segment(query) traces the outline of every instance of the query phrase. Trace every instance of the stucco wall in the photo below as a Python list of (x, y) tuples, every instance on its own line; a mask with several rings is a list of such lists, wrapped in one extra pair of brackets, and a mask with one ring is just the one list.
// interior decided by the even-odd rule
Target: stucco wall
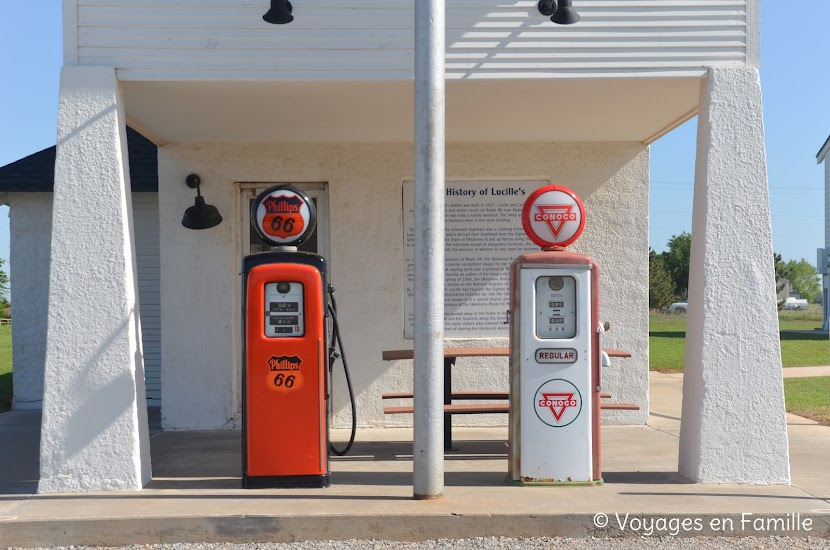
[(13, 408), (38, 408), (42, 407), (43, 382), (46, 342), (52, 214), (52, 193), (12, 193), (9, 198), (10, 208), (10, 233), (11, 239), (10, 256), (13, 260), (10, 264), (11, 291), (13, 298), (13, 313), (12, 350), (14, 365), (13, 388)]
[(702, 82), (698, 128), (689, 279), (689, 290), (678, 470), (681, 475), (697, 483), (768, 484), (790, 484), (790, 475), (774, 265), (760, 75), (758, 69), (711, 69), (709, 78)]
[[(382, 362), (382, 350), (412, 347), (403, 337), (404, 253), (402, 227), (402, 181), (413, 178), (412, 144), (288, 145), (173, 144), (159, 149), (160, 188), (162, 343), (162, 420), (165, 427), (175, 429), (230, 427), (238, 423), (238, 406), (234, 392), (238, 377), (238, 313), (240, 225), (237, 182), (329, 182), (332, 281), (336, 288), (341, 324), (357, 398), (360, 425), (386, 426), (411, 424), (409, 415), (383, 416), (381, 393), (412, 389), (412, 362)], [(616, 401), (639, 403), (641, 412), (616, 412), (603, 416), (607, 422), (644, 423), (647, 417), (648, 315), (648, 150), (638, 143), (534, 144), (458, 144), (447, 146), (447, 179), (546, 179), (571, 186), (585, 201), (589, 215), (585, 233), (572, 249), (593, 255), (602, 267), (602, 318), (612, 324), (604, 346), (631, 351), (632, 359), (614, 361), (614, 366), (604, 372), (604, 384)], [(507, 359), (461, 360), (454, 376), (455, 389), (507, 389)], [(226, 220), (217, 227), (200, 232), (181, 227), (183, 209), (193, 204), (194, 192), (183, 183), (189, 172), (199, 173), (206, 202), (216, 205)], [(341, 371), (335, 370), (335, 425), (348, 426), (349, 410)], [(502, 339), (456, 341), (458, 345), (507, 346), (506, 334)], [(456, 422), (507, 423), (505, 415), (491, 417), (457, 417)]]
[[(12, 334), (14, 373), (14, 408), (42, 408), (43, 378), (48, 317), (48, 298), (53, 192), (34, 193), (11, 193), (9, 200), (11, 243), (11, 293), (15, 297), (13, 307), (14, 328)], [(159, 406), (160, 354), (160, 335), (158, 305), (158, 206), (156, 193), (133, 193), (134, 215), (137, 242), (140, 248), (137, 267), (142, 302), (141, 317), (143, 345), (155, 342), (155, 347), (144, 355), (149, 383), (156, 392), (150, 391), (148, 406)]]

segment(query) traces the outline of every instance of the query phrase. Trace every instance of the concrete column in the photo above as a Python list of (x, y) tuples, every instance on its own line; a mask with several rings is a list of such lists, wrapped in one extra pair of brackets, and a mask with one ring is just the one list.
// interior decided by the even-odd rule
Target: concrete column
[(111, 67), (70, 67), (62, 68), (59, 108), (52, 233), (40, 465), (39, 493), (141, 489), (151, 478), (148, 429), (141, 344), (126, 134), (123, 107), (115, 72)]
[(14, 372), (13, 381), (13, 409), (42, 409), (43, 380), (46, 346), (50, 252), (52, 209), (52, 193), (11, 193), (9, 214), (11, 237), (10, 241), (11, 257), (15, 259), (10, 265), (10, 291), (19, 307), (14, 308), (14, 329), (12, 333), (12, 348)]
[(709, 79), (702, 84), (698, 130), (697, 158), (693, 213), (691, 263), (679, 462), (679, 472), (693, 481), (704, 483), (789, 484), (790, 478), (776, 296), (760, 82), (758, 69), (751, 68), (710, 69)]

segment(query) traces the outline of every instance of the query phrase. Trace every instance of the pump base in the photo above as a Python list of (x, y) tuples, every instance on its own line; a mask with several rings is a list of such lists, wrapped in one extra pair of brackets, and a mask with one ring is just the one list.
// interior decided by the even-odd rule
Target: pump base
[(331, 486), (330, 473), (323, 475), (287, 476), (253, 476), (243, 475), (242, 480), (242, 484), (243, 488), (250, 489), (277, 488), (325, 488)]
[(578, 486), (597, 486), (604, 485), (604, 479), (586, 481), (544, 481), (540, 480), (536, 481), (532, 480), (515, 480), (507, 476), (506, 480), (508, 484), (516, 486), (557, 486), (561, 487)]

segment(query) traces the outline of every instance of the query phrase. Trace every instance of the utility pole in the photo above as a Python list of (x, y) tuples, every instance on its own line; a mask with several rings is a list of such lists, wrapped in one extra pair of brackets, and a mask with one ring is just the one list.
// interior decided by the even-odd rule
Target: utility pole
[(445, 0), (415, 0), (415, 188), (414, 193), (415, 227), (414, 258), (415, 263), (414, 328), (414, 428), (413, 457), (414, 466), (413, 487), (415, 499), (434, 499), (442, 496), (444, 483), (443, 423), (444, 274), (445, 132)]

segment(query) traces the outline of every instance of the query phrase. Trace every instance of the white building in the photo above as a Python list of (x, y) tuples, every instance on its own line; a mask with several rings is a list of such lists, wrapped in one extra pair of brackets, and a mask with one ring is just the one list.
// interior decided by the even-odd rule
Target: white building
[(828, 261), (827, 251), (830, 250), (830, 216), (827, 215), (830, 210), (830, 163), (825, 161), (830, 151), (830, 137), (827, 139), (817, 154), (817, 164), (824, 162), (825, 168), (825, 243), (824, 248), (818, 250), (817, 272), (822, 275), (822, 298), (823, 330), (830, 328), (830, 304), (828, 304), (830, 296), (830, 264)]
[[(240, 417), (240, 260), (258, 246), (248, 230), (248, 206), (258, 190), (277, 182), (304, 186), (317, 199), (320, 216), (316, 249), (328, 258), (355, 384), (361, 426), (409, 425), (410, 417), (383, 417), (381, 393), (412, 389), (412, 364), (381, 361), (382, 350), (408, 348), (407, 197), (413, 175), (413, 16), (412, 2), (296, 0), (291, 24), (276, 26), (263, 21), (267, 0), (64, 1), (64, 52), (53, 190), (43, 181), (38, 194), (0, 187), (11, 207), (15, 330), (15, 407), (43, 406), (40, 492), (135, 489), (149, 481), (150, 469), (145, 398), (161, 406), (161, 424), (168, 429), (237, 428)], [(648, 144), (697, 114), (699, 125), (680, 472), (696, 482), (788, 483), (789, 479), (759, 74), (759, 3), (742, 0), (578, 0), (579, 24), (560, 28), (538, 12), (535, 1), (449, 0), (447, 10), (447, 186), (529, 189), (548, 181), (568, 185), (583, 197), (589, 214), (586, 231), (574, 248), (592, 255), (603, 268), (601, 317), (612, 325), (604, 344), (633, 354), (607, 371), (602, 382), (618, 401), (639, 404), (641, 411), (610, 411), (604, 422), (645, 424), (648, 410)], [(507, 240), (512, 230), (478, 222), (473, 226), (488, 238), (483, 246), (456, 236), (463, 253), (453, 260), (463, 270), (490, 269), (466, 294), (447, 283), (448, 309), (459, 314), (447, 332), (451, 345), (505, 346), (508, 332), (501, 324), (508, 301), (503, 277), (486, 246)], [(157, 194), (137, 194), (125, 164), (135, 148), (125, 132), (127, 123), (158, 146)], [(184, 182), (190, 172), (201, 176), (203, 194), (225, 217), (221, 225), (201, 232), (185, 229), (180, 220), (196, 194)], [(459, 365), (458, 388), (507, 389), (507, 364), (493, 360)], [(461, 307), (487, 288), (503, 289), (504, 300), (479, 319), (481, 329), (458, 328), (485, 309)], [(335, 424), (346, 425), (349, 412), (342, 384), (336, 383)], [(515, 209), (518, 199), (503, 194), (493, 203)], [(151, 294), (158, 283), (158, 314)]]
[[(14, 372), (13, 409), (42, 408), (43, 384), (49, 304), (48, 299), (50, 250), (54, 173), (56, 147), (52, 147), (0, 168), (0, 200), (9, 206), (11, 237), (10, 263), (13, 292), (17, 306), (14, 310), (13, 353)], [(159, 407), (161, 396), (161, 340), (160, 317), (158, 189), (157, 146), (128, 127), (131, 184), (136, 240), (136, 260), (141, 308), (141, 322), (147, 402), (150, 407)]]

